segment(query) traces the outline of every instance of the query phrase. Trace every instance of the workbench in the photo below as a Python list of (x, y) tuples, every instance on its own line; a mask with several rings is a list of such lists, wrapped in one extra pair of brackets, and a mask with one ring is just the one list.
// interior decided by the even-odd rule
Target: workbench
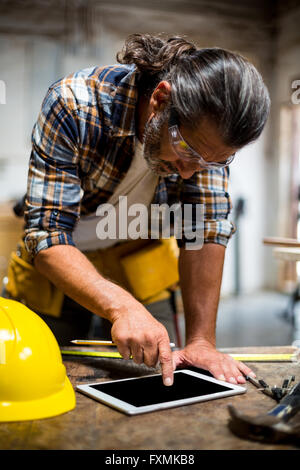
[[(76, 409), (59, 416), (42, 420), (12, 423), (0, 423), (0, 449), (13, 449), (101, 450), (184, 450), (226, 450), (297, 449), (292, 445), (283, 445), (263, 444), (241, 439), (232, 434), (227, 425), (229, 418), (227, 405), (231, 403), (246, 414), (253, 415), (265, 413), (277, 404), (273, 399), (265, 395), (247, 381), (247, 393), (231, 397), (130, 417), (76, 391)], [(145, 375), (153, 373), (152, 369), (119, 359), (95, 358), (84, 358), (64, 356), (63, 360), (69, 377), (73, 386), (80, 384)], [(289, 375), (296, 375), (296, 382), (300, 381), (300, 373), (299, 364), (292, 362), (249, 363), (248, 364), (257, 375), (271, 385), (281, 386), (283, 379)], [(287, 353), (296, 351), (293, 346), (284, 347), (234, 348), (229, 352), (238, 353)]]

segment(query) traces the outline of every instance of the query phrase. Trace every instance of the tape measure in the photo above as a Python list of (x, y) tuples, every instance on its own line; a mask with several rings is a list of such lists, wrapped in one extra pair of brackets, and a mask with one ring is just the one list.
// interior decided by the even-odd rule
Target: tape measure
[(65, 350), (61, 350), (62, 355), (82, 356), (89, 357), (94, 357), (113, 358), (117, 358), (122, 359), (122, 356), (117, 352), (108, 352), (88, 351), (81, 351)]
[[(276, 353), (278, 354), (228, 354), (236, 360), (248, 362), (291, 362), (297, 360), (297, 354), (292, 353), (286, 354), (282, 354)], [(121, 354), (117, 352), (91, 351), (62, 350), (60, 352), (64, 355), (77, 356), (90, 357), (115, 358), (122, 359)]]
[(264, 353), (266, 354), (228, 354), (231, 356), (235, 359), (240, 361), (251, 362), (287, 362), (296, 361), (297, 359), (297, 355), (293, 353), (281, 354), (280, 353), (270, 354)]

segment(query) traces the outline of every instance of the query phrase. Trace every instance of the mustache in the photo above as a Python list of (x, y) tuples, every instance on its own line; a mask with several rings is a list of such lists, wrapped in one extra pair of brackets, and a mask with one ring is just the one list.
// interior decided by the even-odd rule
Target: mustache
[(178, 173), (178, 171), (176, 167), (169, 162), (161, 159), (157, 157), (152, 154), (152, 155), (145, 151), (144, 156), (144, 157), (148, 165), (153, 172), (161, 176), (170, 176), (170, 175)]
[(173, 174), (177, 172), (178, 171), (176, 167), (171, 163), (167, 161), (163, 160), (159, 160), (163, 166), (167, 168), (171, 173), (169, 174)]

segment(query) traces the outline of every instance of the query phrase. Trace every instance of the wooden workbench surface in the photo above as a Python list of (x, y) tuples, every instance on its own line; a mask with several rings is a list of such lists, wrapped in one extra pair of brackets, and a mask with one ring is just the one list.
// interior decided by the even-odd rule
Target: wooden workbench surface
[[(28, 422), (8, 423), (0, 423), (0, 449), (85, 449), (128, 450), (155, 449), (159, 450), (188, 449), (196, 450), (223, 449), (229, 450), (266, 449), (296, 449), (291, 445), (262, 444), (240, 439), (232, 434), (227, 425), (229, 417), (227, 407), (229, 402), (247, 414), (254, 415), (267, 412), (275, 405), (275, 401), (259, 391), (251, 384), (246, 383), (247, 393), (242, 395), (130, 417), (76, 392), (77, 405), (73, 411), (53, 418)], [(64, 361), (68, 374), (73, 386), (90, 382), (144, 375), (154, 371), (143, 366), (137, 366), (133, 362), (116, 359), (65, 357)], [(294, 363), (248, 363), (258, 376), (271, 385), (281, 385), (283, 379), (289, 375), (296, 375), (296, 381), (300, 381), (300, 372), (299, 365)], [(281, 353), (293, 352), (296, 348), (288, 347), (256, 348), (237, 348), (229, 351), (234, 352), (260, 352)]]

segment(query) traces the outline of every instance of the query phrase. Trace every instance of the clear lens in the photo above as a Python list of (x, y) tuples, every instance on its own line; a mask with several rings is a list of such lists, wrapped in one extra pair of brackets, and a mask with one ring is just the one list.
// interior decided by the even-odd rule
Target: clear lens
[(180, 133), (177, 125), (176, 125), (169, 128), (169, 133), (170, 141), (176, 153), (182, 160), (195, 164), (199, 165), (203, 168), (211, 169), (216, 168), (222, 168), (227, 166), (234, 160), (235, 154), (231, 155), (226, 161), (221, 163), (217, 162), (208, 162), (190, 147), (187, 143), (183, 138)]

